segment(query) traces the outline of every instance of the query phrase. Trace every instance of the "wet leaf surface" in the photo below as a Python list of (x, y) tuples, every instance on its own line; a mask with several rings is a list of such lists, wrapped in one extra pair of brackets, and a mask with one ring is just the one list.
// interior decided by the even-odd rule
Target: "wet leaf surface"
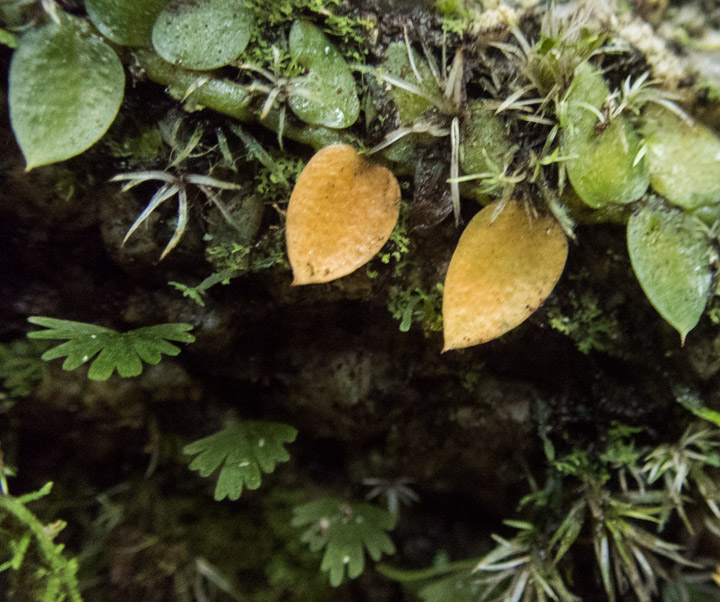
[(598, 208), (609, 203), (627, 204), (636, 200), (647, 190), (650, 181), (645, 158), (638, 159), (642, 143), (621, 115), (601, 122), (598, 115), (587, 107), (593, 107), (599, 112), (610, 92), (600, 72), (587, 63), (583, 63), (576, 70), (573, 82), (566, 96), (567, 114), (561, 119), (563, 128), (562, 155), (573, 157), (565, 162), (569, 179), (578, 196), (590, 207)]
[(92, 34), (87, 23), (74, 17), (62, 16), (60, 25), (53, 22), (25, 34), (13, 56), (9, 78), (9, 94), (10, 116), (13, 130), (27, 163), (27, 169), (68, 159), (84, 151), (101, 138), (115, 118), (123, 97), (124, 89), (124, 70), (115, 52), (96, 35)]
[(702, 206), (720, 204), (720, 138), (708, 128), (698, 123), (690, 125), (678, 116), (663, 108), (652, 106), (647, 109), (643, 116), (643, 131), (648, 149), (647, 153), (651, 186), (672, 203), (686, 209), (696, 209)]
[(126, 46), (149, 46), (151, 42), (151, 36), (153, 25), (157, 16), (169, 1), (165, 0), (86, 0), (85, 4), (89, 17), (93, 23), (103, 35), (115, 43)]
[(334, 128), (347, 128), (357, 121), (360, 106), (352, 73), (342, 57), (325, 35), (316, 27), (307, 21), (296, 21), (293, 25), (289, 38), (289, 47), (292, 58), (308, 70), (307, 75), (301, 78), (295, 93), (290, 96), (289, 103), (292, 111), (306, 123)]
[(254, 23), (253, 11), (241, 0), (171, 0), (164, 10), (159, 14), (152, 30), (152, 43), (159, 55), (166, 60), (186, 68), (200, 70), (217, 68), (226, 65), (239, 56), (248, 44)]
[(647, 207), (630, 218), (627, 228), (628, 249), (634, 271), (646, 295), (653, 306), (680, 334), (683, 341), (688, 333), (698, 322), (704, 310), (710, 291), (712, 276), (709, 262), (711, 247), (706, 235), (695, 218), (679, 211), (668, 212), (660, 208)]

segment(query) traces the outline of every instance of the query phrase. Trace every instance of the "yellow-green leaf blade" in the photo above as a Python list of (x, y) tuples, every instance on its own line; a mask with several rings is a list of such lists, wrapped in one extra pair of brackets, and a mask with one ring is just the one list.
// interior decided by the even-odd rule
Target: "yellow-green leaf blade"
[(627, 204), (638, 199), (648, 189), (649, 177), (646, 162), (642, 156), (640, 140), (622, 116), (600, 120), (596, 113), (601, 110), (609, 92), (601, 73), (588, 63), (583, 63), (576, 70), (574, 79), (563, 102), (567, 110), (561, 119), (563, 129), (562, 154), (570, 158), (566, 161), (567, 172), (571, 183), (578, 196), (590, 207), (598, 208), (609, 203)]
[(705, 233), (695, 218), (679, 211), (666, 211), (660, 208), (647, 207), (630, 218), (627, 228), (628, 249), (633, 269), (649, 301), (662, 317), (678, 331), (684, 341), (687, 334), (698, 322), (703, 312), (709, 295), (712, 278), (710, 263), (710, 244)]
[(650, 181), (653, 188), (672, 203), (686, 209), (693, 210), (706, 205), (715, 205), (720, 203), (720, 138), (708, 128), (698, 123), (690, 125), (678, 116), (661, 107), (651, 106), (643, 114), (643, 132), (648, 150), (647, 155), (650, 173)]

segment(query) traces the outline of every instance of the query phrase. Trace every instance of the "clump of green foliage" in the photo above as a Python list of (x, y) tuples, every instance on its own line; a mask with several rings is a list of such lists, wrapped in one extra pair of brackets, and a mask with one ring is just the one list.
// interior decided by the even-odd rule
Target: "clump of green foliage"
[(553, 307), (548, 310), (548, 317), (550, 326), (573, 340), (579, 351), (585, 354), (594, 351), (616, 354), (619, 348), (618, 341), (621, 329), (616, 312), (604, 310), (598, 298), (594, 293), (586, 291), (580, 294), (571, 293), (569, 300), (569, 311), (566, 315), (559, 307)]
[(16, 582), (21, 583), (22, 592), (12, 587), (8, 595), (31, 595), (36, 600), (44, 602), (82, 602), (77, 579), (78, 562), (75, 558), (68, 559), (64, 553), (64, 545), (53, 541), (66, 525), (60, 520), (46, 526), (26, 505), (50, 494), (52, 483), (48, 483), (38, 491), (16, 497), (12, 496), (8, 493), (4, 475), (2, 478), (2, 493), (0, 493), (0, 528), (3, 551), (2, 556), (7, 559), (0, 563), (0, 572), (11, 571), (18, 576)]
[(41, 357), (47, 346), (41, 342), (19, 340), (8, 344), (0, 344), (0, 377), (3, 381), (3, 386), (11, 399), (29, 396), (46, 373), (46, 366)]
[[(638, 446), (634, 439), (643, 429), (616, 423), (608, 432), (605, 447), (595, 451), (576, 449), (564, 455), (558, 455), (552, 442), (543, 434), (548, 464), (547, 480), (541, 489), (532, 481), (533, 491), (521, 500), (518, 507), (522, 517), (504, 522), (518, 533), (510, 538), (494, 535), (495, 546), (481, 558), (441, 565), (416, 572), (383, 567), (381, 572), (400, 581), (431, 581), (420, 590), (420, 597), (427, 602), (460, 602), (490, 599), (511, 600), (576, 602), (581, 599), (572, 592), (573, 548), (591, 544), (596, 563), (596, 576), (609, 601), (619, 600), (631, 590), (640, 602), (650, 602), (660, 591), (660, 579), (669, 580), (668, 561), (680, 569), (709, 569), (684, 555), (682, 546), (660, 537), (673, 516), (678, 516), (692, 533), (686, 512), (691, 496), (705, 504), (704, 521), (710, 532), (716, 533), (719, 518), (720, 491), (714, 477), (720, 464), (720, 430), (700, 423), (691, 423), (678, 442), (651, 447)], [(700, 583), (675, 578), (667, 587), (687, 594)], [(705, 572), (705, 582), (710, 581), (710, 573)]]
[(400, 321), (399, 329), (402, 333), (409, 331), (413, 323), (419, 323), (426, 334), (442, 331), (442, 298), (443, 288), (442, 283), (438, 283), (427, 292), (419, 287), (396, 290), (391, 286), (388, 307), (392, 317)]
[[(720, 137), (693, 121), (674, 103), (678, 96), (663, 89), (645, 73), (631, 73), (613, 90), (596, 64), (608, 35), (603, 10), (579, 4), (572, 10), (546, 9), (534, 41), (521, 28), (513, 11), (500, 14), (506, 37), (488, 42), (493, 51), (478, 57), (481, 65), (471, 65), (460, 42), (450, 60), (443, 40), (441, 62), (421, 31), (415, 33), (424, 56), (417, 55), (407, 31), (387, 52), (406, 49), (407, 60), (373, 65), (367, 41), (369, 23), (342, 13), (339, 0), (286, 0), (272, 4), (246, 0), (231, 15), (221, 2), (208, 2), (195, 12), (180, 4), (172, 10), (132, 2), (121, 16), (107, 2), (91, 1), (89, 19), (105, 37), (87, 34), (89, 21), (66, 14), (53, 2), (42, 2), (44, 14), (20, 40), (10, 73), (10, 104), (13, 128), (31, 167), (57, 161), (81, 152), (99, 138), (114, 119), (123, 93), (123, 69), (117, 54), (106, 40), (136, 49), (133, 54), (148, 76), (166, 85), (191, 108), (209, 107), (275, 131), (281, 148), (284, 136), (319, 147), (346, 140), (364, 146), (351, 132), (359, 113), (358, 86), (349, 63), (390, 89), (378, 101), (398, 110), (399, 123), (372, 152), (387, 150), (384, 159), (411, 173), (417, 158), (447, 143), (450, 191), (456, 223), (460, 221), (460, 183), (469, 197), (500, 200), (498, 212), (513, 198), (533, 199), (527, 211), (552, 213), (571, 238), (575, 219), (616, 219), (618, 210), (628, 222), (627, 241), (633, 268), (652, 306), (684, 337), (697, 323), (710, 295), (715, 244), (713, 234), (697, 224), (717, 203), (718, 182), (696, 173), (714, 173)], [(178, 241), (189, 217), (184, 183), (201, 183), (209, 188), (220, 181), (207, 174), (163, 174), (164, 184), (134, 227), (176, 190), (180, 203), (176, 231), (166, 252)], [(256, 193), (276, 201), (286, 195), (282, 184), (295, 178), (300, 163), (277, 159), (256, 171)], [(21, 73), (52, 73), (59, 79), (41, 108), (32, 103), (33, 86), (48, 84), (15, 75)], [(209, 286), (234, 276), (228, 272), (196, 287), (178, 284), (183, 293), (199, 301)], [(243, 35), (213, 52), (213, 44), (220, 42), (228, 18)], [(442, 13), (462, 22), (467, 7), (462, 3), (443, 3)], [(427, 104), (417, 115), (402, 115), (407, 98), (415, 96)], [(86, 100), (93, 90), (102, 90), (102, 101), (92, 103), (97, 119), (86, 119)], [(215, 76), (218, 66), (237, 70), (234, 80)], [(50, 106), (57, 113), (52, 120), (37, 119), (36, 113)], [(50, 149), (45, 141), (69, 139), (77, 143)], [(387, 118), (388, 111), (367, 107), (368, 117)], [(73, 64), (55, 65), (58, 56), (75, 56)], [(493, 149), (483, 143), (487, 131), (495, 131)], [(482, 98), (474, 98), (469, 83), (484, 90)], [(533, 135), (523, 137), (523, 126), (532, 123)], [(69, 69), (85, 77), (71, 78), (62, 75)], [(219, 197), (208, 189), (207, 198), (216, 204)], [(386, 148), (402, 140), (400, 152)], [(4, 11), (3, 18), (10, 23), (13, 11)], [(231, 247), (225, 255), (244, 255)], [(130, 34), (142, 25), (143, 36)], [(64, 90), (71, 80), (78, 89)], [(593, 347), (587, 336), (582, 349)], [(667, 170), (668, 160), (679, 170)], [(150, 43), (153, 51), (138, 48)]]

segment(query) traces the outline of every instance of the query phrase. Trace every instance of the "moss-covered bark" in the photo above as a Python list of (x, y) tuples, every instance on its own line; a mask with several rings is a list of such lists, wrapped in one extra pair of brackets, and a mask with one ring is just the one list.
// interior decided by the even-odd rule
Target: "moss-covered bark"
[[(53, 494), (31, 506), (46, 524), (60, 516), (69, 524), (58, 538), (80, 562), (80, 584), (85, 600), (186, 600), (199, 599), (265, 602), (418, 600), (418, 589), (367, 569), (360, 578), (333, 589), (291, 523), (293, 507), (324, 496), (360, 501), (380, 478), (386, 493), (402, 483), (417, 492), (421, 501), (401, 508), (393, 539), (398, 551), (389, 563), (407, 570), (443, 566), (443, 559), (481, 558), (494, 544), (491, 533), (512, 537), (502, 519), (533, 521), (546, 545), (574, 503), (621, 498), (645, 465), (627, 449), (650, 450), (679, 440), (695, 416), (688, 408), (720, 411), (720, 339), (716, 298), (684, 343), (649, 303), (630, 266), (623, 225), (636, 206), (591, 209), (574, 196), (560, 196), (563, 173), (543, 150), (553, 124), (519, 119), (525, 109), (502, 111), (488, 128), (463, 127), (510, 138), (472, 164), (484, 169), (507, 157), (502, 173), (481, 187), (463, 183), (462, 218), (467, 221), (490, 199), (510, 196), (576, 227), (564, 276), (544, 305), (517, 329), (485, 345), (442, 354), (441, 285), (462, 229), (452, 224), (449, 178), (450, 137), (418, 130), (373, 158), (395, 170), (404, 192), (400, 220), (386, 246), (367, 266), (333, 283), (292, 288), (283, 232), (286, 204), (298, 175), (314, 150), (339, 141), (370, 149), (404, 123), (388, 85), (367, 73), (356, 75), (363, 108), (360, 121), (345, 131), (305, 124), (288, 111), (279, 147), (280, 103), (261, 118), (265, 97), (247, 94), (247, 76), (228, 66), (199, 82), (197, 74), (164, 62), (150, 49), (119, 51), (131, 76), (119, 117), (103, 139), (77, 158), (26, 172), (6, 113), (2, 113), (0, 169), (0, 338), (0, 441), (6, 465), (18, 468), (8, 487), (15, 496), (54, 481)], [(342, 3), (334, 8), (315, 1), (287, 3), (295, 12), (260, 32), (273, 44), (296, 16), (325, 26), (346, 59), (378, 66), (388, 43), (406, 41), (421, 55), (423, 41), (437, 61), (461, 48), (466, 58), (463, 94), (446, 113), (428, 106), (411, 120), (446, 128), (454, 116), (493, 111), (528, 78), (521, 40), (537, 41), (546, 12), (545, 3), (392, 4)], [(620, 50), (599, 49), (593, 59), (613, 89), (649, 70), (687, 112), (712, 127), (720, 123), (714, 70), (702, 67), (701, 43), (717, 33), (720, 12), (715, 3), (634, 3), (634, 9), (601, 1), (583, 26)], [(86, 367), (70, 372), (38, 359), (45, 347), (22, 344), (32, 315), (88, 322), (122, 330), (168, 322), (192, 323), (196, 342), (132, 379), (88, 380)], [(212, 501), (213, 481), (188, 471), (183, 446), (240, 419), (290, 423), (300, 434), (288, 448), (291, 459), (236, 501)], [(237, 183), (241, 190), (217, 192), (223, 210), (196, 186), (188, 183), (189, 223), (178, 246), (158, 261), (176, 226), (175, 199), (164, 204), (123, 244), (126, 233), (158, 187), (151, 181), (124, 193), (108, 179), (122, 172), (166, 169), (181, 178), (191, 173)], [(610, 600), (594, 561), (592, 516), (559, 566), (572, 591), (585, 600)], [(702, 521), (708, 511), (698, 486), (687, 492), (699, 502), (685, 506), (694, 534), (690, 536), (675, 512), (661, 536), (684, 545), (707, 568), (718, 559), (717, 539)], [(38, 581), (29, 569), (0, 572), (0, 588), (25, 601)], [(658, 560), (675, 582), (684, 569), (671, 557)], [(22, 533), (14, 524), (0, 532), (0, 550)], [(83, 3), (60, 2), (61, 8), (83, 17)], [(539, 178), (531, 179), (538, 156), (549, 158)], [(626, 584), (624, 599), (649, 599)], [(43, 565), (36, 552), (25, 559), (28, 567)], [(3, 49), (0, 56), (6, 72), (12, 51)], [(578, 8), (572, 3), (556, 8), (560, 16)], [(468, 161), (482, 144), (467, 145)], [(632, 428), (619, 438), (618, 424)]]

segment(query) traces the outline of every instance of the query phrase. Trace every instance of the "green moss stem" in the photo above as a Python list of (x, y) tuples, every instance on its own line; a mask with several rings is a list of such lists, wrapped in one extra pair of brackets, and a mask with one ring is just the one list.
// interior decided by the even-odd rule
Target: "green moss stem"
[[(74, 602), (83, 602), (78, 589), (74, 566), (61, 555), (62, 546), (54, 543), (46, 528), (34, 514), (27, 509), (22, 498), (17, 498), (7, 495), (0, 495), (0, 509), (12, 515), (29, 529), (35, 537), (39, 547), (54, 574), (60, 578), (65, 587), (70, 600)], [(49, 493), (52, 484), (48, 483), (39, 493), (43, 495)]]

